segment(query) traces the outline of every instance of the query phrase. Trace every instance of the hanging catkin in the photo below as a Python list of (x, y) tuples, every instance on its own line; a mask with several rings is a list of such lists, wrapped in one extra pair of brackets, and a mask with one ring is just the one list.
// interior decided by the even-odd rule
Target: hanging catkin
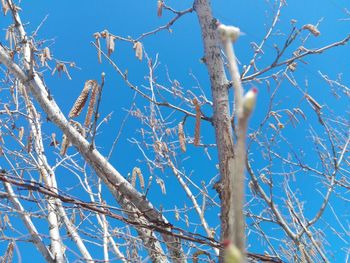
[(72, 118), (79, 116), (88, 98), (89, 92), (91, 88), (96, 82), (95, 80), (90, 80), (86, 81), (83, 89), (79, 96), (75, 102), (69, 114), (69, 117)]
[(197, 146), (199, 145), (200, 141), (200, 127), (201, 117), (200, 106), (197, 99), (195, 97), (192, 102), (195, 106), (196, 116), (195, 128), (194, 139), (194, 145)]

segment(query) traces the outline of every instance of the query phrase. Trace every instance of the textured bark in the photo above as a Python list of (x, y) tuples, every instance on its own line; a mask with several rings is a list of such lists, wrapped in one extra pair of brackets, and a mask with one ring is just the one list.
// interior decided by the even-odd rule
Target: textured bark
[[(27, 113), (32, 117), (29, 121), (35, 140), (34, 141), (34, 145), (35, 151), (38, 155), (38, 166), (43, 177), (49, 187), (57, 188), (57, 186), (53, 176), (52, 178), (47, 171), (48, 164), (44, 151), (43, 143), (41, 139), (41, 126), (37, 122), (39, 119), (36, 112), (29, 99), (27, 98), (26, 101)], [(53, 255), (55, 262), (60, 263), (66, 262), (64, 255), (59, 228), (59, 219), (56, 213), (56, 208), (55, 199), (51, 197), (47, 197), (47, 205), (48, 213), (47, 218), (49, 226), (49, 233), (51, 242), (50, 249)], [(28, 38), (28, 37), (25, 31), (16, 7), (12, 1), (8, 0), (7, 2), (12, 14), (19, 42), (23, 44), (23, 48), (21, 49), (23, 65), (28, 72), (32, 72), (32, 52)], [(27, 97), (27, 95), (24, 89), (24, 97)]]
[(233, 136), (231, 126), (229, 102), (228, 82), (225, 73), (222, 59), (220, 54), (219, 41), (215, 28), (215, 22), (213, 19), (210, 7), (210, 3), (206, 0), (195, 0), (195, 7), (201, 28), (204, 46), (205, 58), (210, 78), (214, 112), (213, 121), (215, 129), (221, 179), (217, 189), (221, 198), (221, 240), (228, 239), (230, 234), (235, 231), (229, 223), (230, 217), (230, 211), (233, 212), (233, 203), (230, 202), (232, 193), (230, 190), (234, 173), (234, 151)]

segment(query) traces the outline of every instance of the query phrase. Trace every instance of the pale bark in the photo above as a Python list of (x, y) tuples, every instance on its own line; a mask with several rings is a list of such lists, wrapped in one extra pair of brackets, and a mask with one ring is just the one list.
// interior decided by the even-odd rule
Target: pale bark
[(234, 172), (234, 147), (232, 135), (229, 102), (228, 81), (225, 74), (223, 63), (220, 52), (219, 41), (216, 31), (215, 21), (213, 19), (211, 9), (207, 0), (195, 0), (195, 10), (197, 13), (201, 29), (204, 46), (205, 60), (208, 70), (210, 79), (213, 102), (213, 108), (214, 112), (213, 119), (216, 135), (216, 142), (218, 151), (221, 180), (217, 189), (219, 192), (222, 204), (221, 205), (221, 239), (228, 239), (231, 231), (229, 223), (229, 213), (233, 205), (230, 201), (232, 192), (230, 190), (232, 179)]
[[(32, 58), (30, 45), (16, 8), (11, 1), (8, 0), (20, 39), (23, 44), (23, 62), (26, 72), (23, 72), (21, 68), (12, 61), (2, 46), (0, 46), (0, 60), (22, 83), (33, 95), (53, 123), (54, 123), (63, 131), (70, 141), (80, 152), (85, 159), (94, 169), (109, 188), (114, 196), (122, 207), (129, 212), (129, 217), (142, 226), (146, 226), (152, 223), (163, 226), (165, 230), (170, 230), (168, 223), (164, 217), (138, 192), (131, 186), (97, 150), (92, 148), (90, 144), (69, 124), (57, 105), (48, 94), (47, 89), (33, 67), (34, 63)], [(137, 231), (150, 255), (154, 262), (162, 262), (166, 261), (166, 256), (158, 240), (154, 235), (153, 231), (149, 230), (144, 227), (136, 227)], [(50, 232), (53, 236), (52, 240), (54, 253), (59, 261), (64, 261), (57, 223), (57, 215), (49, 212), (49, 222), (51, 222)], [(162, 234), (165, 240), (172, 257), (180, 259), (185, 259), (183, 254), (179, 239), (170, 235)], [(53, 187), (57, 189), (57, 186), (53, 176)], [(54, 199), (51, 206), (51, 209), (55, 208)], [(43, 146), (42, 148), (37, 152), (44, 153)], [(55, 222), (52, 221), (56, 218)]]
[[(41, 79), (35, 71), (32, 71), (32, 75), (28, 75), (15, 63), (11, 59), (6, 52), (4, 48), (0, 46), (0, 60), (23, 84), (32, 94), (53, 123), (64, 132), (72, 144), (76, 147), (83, 157), (91, 166), (108, 187), (118, 202), (129, 214), (130, 218), (141, 225), (157, 224), (159, 226), (163, 226), (165, 230), (171, 231), (170, 226), (166, 219), (153, 207), (151, 203), (138, 192), (132, 186), (96, 149), (92, 149), (90, 143), (83, 138), (81, 134), (71, 126), (54, 101), (49, 95)], [(164, 262), (165, 255), (158, 240), (153, 236), (153, 232), (144, 228), (139, 227), (137, 230), (146, 247), (150, 253), (152, 259), (156, 262)], [(180, 259), (185, 259), (179, 239), (167, 234), (162, 234), (171, 256)]]
[[(41, 137), (41, 127), (39, 123), (37, 114), (24, 89), (23, 92), (25, 99), (27, 111), (31, 117), (29, 120), (30, 126), (33, 133), (35, 151), (38, 155), (38, 168), (44, 179), (46, 184), (50, 187), (58, 188), (53, 177), (51, 177), (47, 169), (48, 165), (46, 157), (44, 154), (44, 149)], [(61, 238), (60, 236), (58, 224), (58, 217), (56, 213), (56, 206), (54, 198), (50, 197), (47, 197), (47, 201), (49, 232), (51, 240), (51, 250), (57, 262), (65, 262)], [(22, 53), (23, 55), (23, 64), (27, 71), (31, 71), (33, 66), (32, 61), (32, 53), (29, 42), (16, 7), (12, 1), (8, 0), (8, 4), (10, 8), (18, 35), (19, 41), (23, 43)]]
[(30, 234), (32, 241), (37, 248), (43, 256), (47, 262), (48, 262), (52, 263), (57, 262), (54, 258), (52, 253), (50, 251), (45, 245), (38, 231), (32, 221), (30, 217), (25, 210), (16, 196), (10, 183), (6, 182), (3, 182), (5, 188), (9, 199), (12, 204), (13, 208), (17, 210), (23, 222)]
[(223, 44), (228, 60), (229, 69), (232, 79), (234, 94), (235, 107), (234, 116), (238, 118), (238, 126), (236, 131), (238, 140), (234, 145), (231, 120), (228, 84), (225, 73), (223, 63), (220, 52), (218, 35), (216, 31), (216, 21), (213, 19), (210, 7), (210, 2), (206, 0), (195, 0), (195, 7), (201, 28), (205, 55), (205, 60), (209, 73), (210, 78), (214, 112), (213, 121), (215, 129), (221, 179), (216, 188), (220, 194), (221, 202), (221, 240), (231, 240), (243, 255), (245, 255), (245, 223), (243, 213), (244, 191), (245, 138), (248, 118), (242, 118), (243, 104), (242, 106), (243, 91), (235, 56), (232, 47), (231, 39), (223, 39)]
[[(109, 242), (115, 254), (118, 258), (119, 261), (123, 262), (127, 262), (125, 257), (121, 251), (119, 249), (111, 234), (108, 230), (108, 222), (105, 215), (103, 214), (98, 214), (97, 212), (96, 217), (98, 222), (101, 228), (102, 228), (108, 233), (104, 233), (104, 237), (107, 236)], [(84, 181), (85, 183), (86, 190), (89, 195), (91, 202), (96, 203), (96, 201), (93, 193), (86, 176)], [(101, 193), (101, 183), (99, 179), (99, 195), (100, 203), (102, 202)]]

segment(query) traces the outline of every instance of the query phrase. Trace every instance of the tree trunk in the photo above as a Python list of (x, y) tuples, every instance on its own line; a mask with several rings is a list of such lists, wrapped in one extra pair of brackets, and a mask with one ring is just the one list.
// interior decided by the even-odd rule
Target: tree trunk
[(219, 43), (216, 31), (215, 19), (213, 19), (211, 11), (210, 4), (207, 0), (195, 0), (195, 9), (197, 13), (201, 29), (204, 46), (205, 58), (206, 64), (209, 72), (213, 102), (213, 109), (214, 111), (213, 122), (215, 129), (221, 179), (216, 188), (219, 193), (221, 200), (221, 240), (230, 239), (230, 233), (237, 231), (233, 228), (236, 222), (232, 222), (234, 210), (233, 208), (234, 204), (230, 202), (232, 191), (230, 190), (234, 176), (235, 162), (233, 136), (231, 127), (230, 108), (228, 84), (220, 52)]

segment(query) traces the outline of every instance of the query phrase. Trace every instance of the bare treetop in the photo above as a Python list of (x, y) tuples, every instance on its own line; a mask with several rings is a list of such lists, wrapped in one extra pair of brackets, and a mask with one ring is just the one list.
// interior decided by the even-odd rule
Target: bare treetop
[[(347, 60), (349, 36), (343, 29), (350, 13), (340, 3), (323, 2), (313, 7), (310, 2), (280, 0), (256, 2), (215, 1), (201, 0), (179, 2), (158, 0), (141, 2), (85, 3), (81, 2), (43, 3), (39, 6), (25, 1), (2, 0), (2, 33), (0, 48), (1, 91), (0, 96), (0, 213), (2, 261), (93, 262), (340, 262), (349, 258), (348, 206), (350, 129)], [(50, 16), (41, 13), (51, 8)]]

